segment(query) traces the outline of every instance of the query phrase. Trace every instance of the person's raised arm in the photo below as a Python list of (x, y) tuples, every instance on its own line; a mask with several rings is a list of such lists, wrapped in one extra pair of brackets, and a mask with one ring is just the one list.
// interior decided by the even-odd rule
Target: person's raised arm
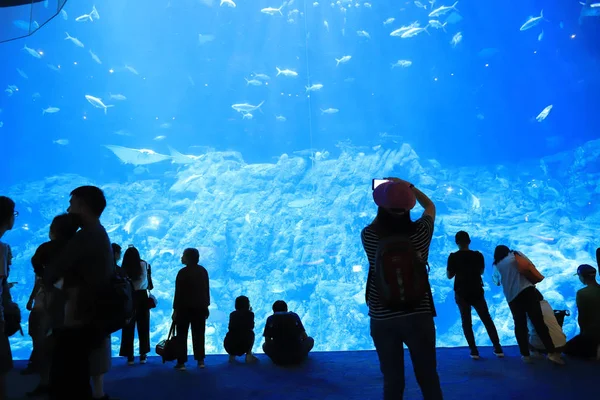
[(424, 209), (423, 216), (429, 215), (435, 222), (436, 210), (435, 205), (431, 199), (425, 194), (423, 192), (416, 188), (414, 184), (410, 184), (409, 182), (402, 180), (398, 178), (394, 178), (390, 177), (391, 178), (384, 178), (390, 180), (397, 182), (404, 182), (408, 183), (410, 187), (413, 191), (415, 195), (417, 201)]

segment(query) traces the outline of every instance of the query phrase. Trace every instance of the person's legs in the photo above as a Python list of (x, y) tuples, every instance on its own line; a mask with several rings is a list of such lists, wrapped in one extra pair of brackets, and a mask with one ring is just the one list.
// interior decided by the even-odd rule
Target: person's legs
[(6, 376), (13, 367), (13, 362), (11, 349), (9, 340), (0, 326), (0, 399), (6, 399)]
[(580, 334), (574, 337), (570, 340), (567, 343), (564, 350), (564, 353), (572, 357), (589, 359), (595, 357), (597, 349), (597, 344), (592, 340)]
[(384, 380), (383, 389), (383, 396), (384, 400), (402, 400), (405, 386), (403, 338), (398, 328), (397, 318), (389, 320), (375, 320), (371, 319), (370, 324), (371, 335), (377, 352), (380, 364), (380, 369), (383, 375)]
[(206, 320), (204, 316), (200, 314), (195, 314), (191, 319), (192, 340), (193, 342), (194, 359), (197, 360), (199, 365), (203, 366), (205, 357), (205, 334)]
[(550, 335), (549, 330), (544, 320), (540, 302), (535, 293), (535, 290), (531, 290), (528, 288), (522, 292), (524, 295), (524, 307), (528, 316), (531, 321), (534, 328), (548, 353), (555, 353), (556, 351)]
[(302, 352), (303, 358), (306, 358), (311, 350), (313, 349), (314, 345), (314, 340), (312, 337), (308, 337), (302, 341)]
[(476, 344), (473, 331), (472, 325), (471, 304), (457, 294), (455, 294), (455, 300), (459, 310), (462, 323), (462, 327), (464, 335), (471, 352), (471, 356), (475, 357), (479, 355)]
[(93, 394), (92, 393), (93, 399), (101, 399), (105, 397), (104, 386), (104, 374), (100, 374), (102, 375), (96, 375), (91, 377)]
[(144, 308), (140, 308), (137, 312), (139, 313), (137, 319), (137, 328), (139, 343), (139, 352), (141, 360), (145, 360), (146, 356), (150, 351), (150, 311), (147, 306)]
[(489, 309), (485, 297), (482, 296), (481, 298), (474, 302), (473, 301), (473, 306), (485, 327), (489, 337), (494, 347), (494, 351), (502, 351), (502, 350), (498, 333), (489, 311)]
[(522, 304), (523, 301), (520, 293), (514, 300), (509, 303), (509, 307), (513, 316), (515, 335), (519, 348), (520, 352), (523, 357), (529, 357), (530, 355), (528, 338), (527, 315), (525, 306)]
[(88, 400), (92, 399), (92, 393), (90, 385), (89, 360), (91, 349), (89, 342), (91, 334), (89, 329), (81, 328), (66, 328), (56, 332), (56, 338), (55, 347), (53, 354), (50, 375), (50, 400), (56, 400), (75, 399)]
[(432, 314), (421, 313), (423, 314), (415, 314), (401, 318), (402, 323), (403, 336), (410, 353), (416, 379), (420, 387), (425, 400), (439, 400), (443, 399), (439, 377), (437, 370), (436, 347), (436, 331)]
[(187, 312), (178, 312), (176, 320), (176, 327), (177, 337), (176, 335), (178, 353), (177, 362), (178, 365), (184, 365), (187, 361), (188, 357), (187, 350), (188, 333), (190, 325), (190, 321)]
[(134, 316), (128, 325), (122, 328), (121, 342), (119, 356), (127, 357), (129, 362), (133, 362), (134, 358), (134, 339), (135, 331), (136, 317)]

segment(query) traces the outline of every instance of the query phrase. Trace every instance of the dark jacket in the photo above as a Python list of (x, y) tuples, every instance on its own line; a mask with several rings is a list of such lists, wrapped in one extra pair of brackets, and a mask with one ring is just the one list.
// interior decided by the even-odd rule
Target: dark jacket
[(176, 278), (176, 283), (173, 307), (174, 310), (207, 310), (210, 304), (209, 277), (205, 267), (198, 265), (186, 266), (179, 271)]

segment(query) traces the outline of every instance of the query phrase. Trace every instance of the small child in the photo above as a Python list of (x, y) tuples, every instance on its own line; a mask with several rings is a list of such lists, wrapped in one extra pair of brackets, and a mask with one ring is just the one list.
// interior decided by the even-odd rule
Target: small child
[(229, 355), (229, 362), (235, 361), (236, 356), (246, 355), (246, 362), (251, 363), (257, 361), (257, 358), (252, 354), (252, 350), (255, 339), (255, 335), (253, 330), (255, 325), (254, 320), (254, 315), (248, 297), (244, 296), (238, 296), (235, 302), (235, 311), (230, 314), (229, 329), (224, 340), (224, 348)]

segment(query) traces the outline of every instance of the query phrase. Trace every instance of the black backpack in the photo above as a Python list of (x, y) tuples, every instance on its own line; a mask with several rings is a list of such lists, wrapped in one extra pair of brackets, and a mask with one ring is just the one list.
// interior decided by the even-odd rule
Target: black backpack
[(120, 330), (131, 322), (135, 314), (133, 295), (134, 289), (131, 280), (126, 276), (115, 272), (107, 285), (98, 289), (95, 297), (94, 314), (94, 319), (93, 323), (101, 335), (108, 335)]
[(428, 271), (428, 266), (412, 243), (409, 235), (397, 235), (380, 239), (376, 253), (375, 273), (372, 278), (376, 286), (381, 304), (386, 308), (396, 311), (406, 311), (416, 308), (429, 292)]

